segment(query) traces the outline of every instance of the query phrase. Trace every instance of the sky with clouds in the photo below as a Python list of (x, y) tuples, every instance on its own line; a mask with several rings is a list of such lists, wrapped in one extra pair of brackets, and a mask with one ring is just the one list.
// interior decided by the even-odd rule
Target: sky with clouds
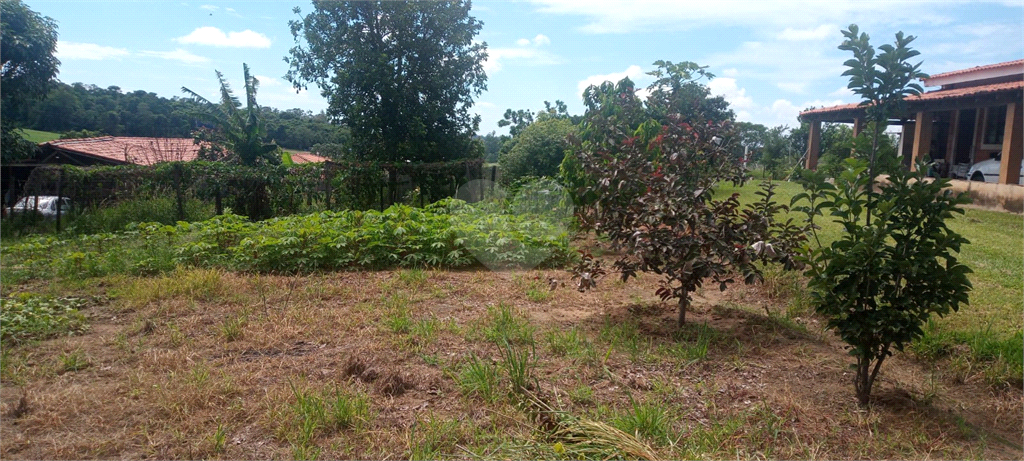
[[(581, 94), (588, 85), (629, 77), (641, 87), (650, 83), (654, 60), (692, 61), (704, 66), (716, 77), (705, 82), (714, 93), (726, 97), (739, 120), (768, 125), (796, 125), (796, 115), (804, 108), (856, 102), (841, 74), (848, 53), (836, 49), (843, 39), (840, 31), (853, 22), (870, 35), (875, 46), (891, 43), (897, 30), (918, 37), (911, 46), (920, 51), (923, 72), (935, 73), (1024, 58), (1024, 0), (988, 1), (920, 1), (836, 0), (828, 1), (544, 0), (520, 1), (477, 0), (471, 13), (484, 24), (477, 39), (488, 44), (487, 90), (476, 98), (474, 110), (482, 116), (480, 133), (507, 131), (496, 126), (506, 108), (540, 110), (544, 101), (564, 100), (572, 114), (583, 113)], [(300, 108), (318, 113), (328, 105), (315, 87), (297, 93), (283, 77), (288, 68), (283, 59), (294, 44), (287, 21), (299, 18), (292, 9), (312, 10), (308, 2), (263, 1), (233, 2), (23, 0), (32, 9), (58, 21), (60, 81), (120, 87), (124, 91), (144, 90), (166, 97), (182, 96), (182, 85), (215, 100), (219, 90), (214, 71), (219, 69), (236, 88), (241, 88), (242, 62), (260, 79), (259, 104), (280, 109)]]

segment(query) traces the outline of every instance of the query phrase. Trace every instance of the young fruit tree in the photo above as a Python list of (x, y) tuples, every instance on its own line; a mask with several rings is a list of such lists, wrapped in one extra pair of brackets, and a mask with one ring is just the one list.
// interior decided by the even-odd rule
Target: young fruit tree
[[(633, 131), (627, 119), (606, 115), (623, 113), (606, 106), (595, 116), (588, 111), (583, 128), (585, 134), (592, 118), (601, 123), (601, 131), (606, 134), (633, 133), (600, 142), (575, 142), (577, 159), (588, 178), (578, 195), (595, 198), (582, 212), (583, 225), (607, 237), (613, 248), (624, 251), (614, 266), (625, 281), (641, 272), (652, 272), (664, 277), (657, 293), (663, 300), (676, 299), (679, 307), (678, 324), (682, 326), (694, 291), (709, 279), (723, 290), (739, 275), (748, 283), (760, 280), (761, 274), (757, 261), (779, 260), (788, 267), (798, 266), (792, 250), (804, 239), (804, 230), (790, 221), (779, 222), (774, 217), (787, 208), (774, 202), (774, 186), (766, 184), (759, 193), (760, 201), (741, 207), (738, 193), (724, 198), (715, 198), (715, 189), (720, 181), (742, 177), (741, 163), (729, 152), (734, 135), (731, 121), (705, 117), (698, 101), (676, 101), (671, 107), (686, 107), (692, 111), (686, 115), (671, 111), (661, 116), (662, 123), (650, 118)], [(664, 99), (673, 87), (665, 85), (650, 89)], [(606, 100), (608, 105), (620, 100), (628, 104), (633, 100), (627, 97)]]
[[(827, 326), (845, 341), (856, 360), (854, 383), (859, 405), (869, 406), (872, 387), (884, 360), (923, 334), (922, 327), (932, 314), (942, 316), (967, 303), (971, 284), (966, 276), (972, 271), (955, 257), (967, 240), (945, 225), (955, 213), (964, 213), (960, 205), (970, 202), (965, 194), (955, 194), (949, 190), (949, 180), (925, 178), (923, 164), (916, 172), (894, 171), (885, 182), (876, 183), (871, 165), (852, 157), (844, 162), (845, 169), (831, 185), (822, 172), (801, 171), (796, 174), (806, 191), (793, 197), (793, 210), (807, 213), (816, 247), (805, 246), (799, 259), (809, 265), (806, 273), (816, 311), (828, 319)], [(856, 58), (848, 61), (851, 88), (863, 96), (870, 116), (884, 123), (898, 106), (904, 95), (916, 93), (920, 88), (909, 84), (910, 78), (922, 75), (906, 60), (918, 54), (906, 46), (915, 38), (897, 34), (895, 46), (883, 45), (877, 57), (865, 33), (858, 36), (856, 25), (844, 32), (847, 39), (840, 48), (853, 51)], [(831, 215), (844, 231), (835, 241), (823, 246), (817, 236), (815, 218), (824, 214)]]

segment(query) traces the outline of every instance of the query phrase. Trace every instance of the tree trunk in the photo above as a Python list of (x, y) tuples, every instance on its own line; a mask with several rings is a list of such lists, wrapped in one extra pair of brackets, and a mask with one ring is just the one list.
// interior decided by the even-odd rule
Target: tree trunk
[(678, 321), (677, 326), (681, 328), (685, 324), (686, 312), (689, 302), (688, 296), (684, 296), (680, 298), (679, 303)]

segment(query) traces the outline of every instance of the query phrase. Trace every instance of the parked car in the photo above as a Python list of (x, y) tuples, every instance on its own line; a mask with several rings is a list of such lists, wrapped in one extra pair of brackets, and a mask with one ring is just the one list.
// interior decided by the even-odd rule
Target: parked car
[[(996, 152), (991, 159), (978, 162), (972, 165), (967, 174), (967, 178), (973, 181), (982, 181), (990, 183), (994, 183), (998, 182), (999, 176), (1001, 155)], [(1024, 164), (1022, 164), (1020, 175), (1019, 184), (1024, 185)]]
[[(55, 218), (58, 212), (57, 207), (58, 201), (58, 197), (54, 196), (27, 196), (19, 199), (7, 210), (10, 215), (21, 213), (30, 213), (35, 212), (46, 218)], [(60, 214), (65, 215), (71, 212), (72, 206), (70, 199), (67, 197), (60, 197)]]

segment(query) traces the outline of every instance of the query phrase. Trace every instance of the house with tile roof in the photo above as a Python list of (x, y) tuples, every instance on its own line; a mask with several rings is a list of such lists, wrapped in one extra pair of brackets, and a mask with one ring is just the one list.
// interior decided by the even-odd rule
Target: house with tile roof
[[(170, 138), (124, 137), (107, 136), (91, 138), (61, 139), (40, 143), (34, 158), (23, 161), (0, 165), (0, 178), (5, 204), (12, 202), (35, 168), (44, 165), (66, 164), (85, 167), (89, 166), (152, 165), (163, 162), (184, 161), (192, 161), (198, 158), (200, 147), (192, 138)], [(291, 152), (291, 160), (296, 164), (328, 162), (327, 158), (307, 152)]]
[[(40, 153), (37, 158), (39, 164), (71, 164), (80, 166), (103, 165), (151, 165), (162, 162), (183, 161), (192, 161), (198, 158), (200, 147), (190, 138), (156, 138), (134, 137), (108, 137), (63, 139), (46, 142), (39, 144)], [(291, 156), (294, 164), (327, 162), (326, 158), (306, 152), (293, 152)]]
[[(998, 154), (1002, 156), (998, 184), (1018, 184), (1021, 169), (1022, 149), (1024, 90), (1024, 59), (935, 74), (923, 80), (923, 87), (936, 89), (905, 98), (903, 111), (889, 120), (887, 124), (901, 126), (901, 140), (899, 148), (905, 166), (912, 169), (920, 160), (936, 162), (938, 171), (945, 177), (963, 177), (971, 164), (989, 159)], [(811, 125), (805, 167), (812, 169), (816, 168), (820, 152), (821, 127), (823, 122), (852, 124), (855, 136), (864, 128), (865, 108), (857, 103), (803, 111), (798, 118)]]

